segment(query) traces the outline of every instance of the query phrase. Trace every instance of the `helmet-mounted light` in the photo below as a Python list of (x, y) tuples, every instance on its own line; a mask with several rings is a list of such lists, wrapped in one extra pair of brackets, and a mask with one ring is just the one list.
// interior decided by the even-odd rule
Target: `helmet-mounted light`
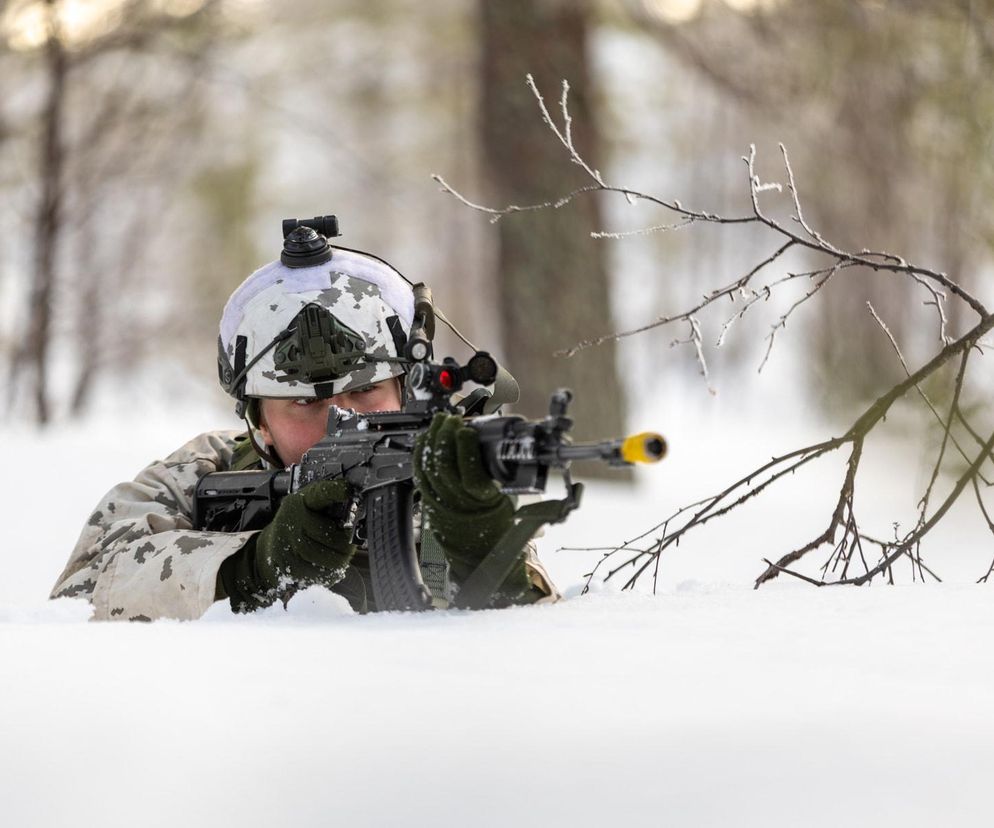
[(332, 251), (326, 237), (319, 234), (313, 229), (308, 227), (298, 227), (285, 236), (283, 249), (280, 258), (282, 263), (288, 267), (295, 268), (302, 268), (314, 266), (330, 261), (332, 257)]
[(282, 225), (284, 243), (280, 259), (283, 264), (292, 268), (305, 268), (325, 263), (332, 259), (332, 249), (328, 242), (328, 238), (340, 236), (340, 232), (337, 217), (333, 215), (325, 215), (306, 220), (284, 219)]

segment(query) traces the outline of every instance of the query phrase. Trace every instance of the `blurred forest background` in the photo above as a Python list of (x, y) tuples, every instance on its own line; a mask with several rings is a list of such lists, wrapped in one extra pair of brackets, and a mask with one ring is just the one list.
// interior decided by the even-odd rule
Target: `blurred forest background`
[[(622, 432), (626, 398), (697, 374), (692, 354), (667, 348), (675, 332), (656, 331), (562, 359), (553, 350), (677, 310), (772, 252), (769, 240), (718, 225), (620, 240), (592, 240), (591, 230), (631, 230), (667, 221), (666, 216), (610, 196), (591, 197), (559, 210), (511, 216), (496, 224), (441, 192), (429, 176), (436, 172), (475, 202), (496, 206), (538, 202), (588, 183), (545, 127), (524, 78), (530, 72), (551, 104), (568, 78), (578, 146), (610, 182), (720, 213), (745, 214), (749, 201), (743, 156), (755, 142), (763, 178), (783, 180), (777, 141), (788, 146), (808, 218), (826, 237), (842, 247), (883, 249), (948, 273), (984, 299), (994, 294), (994, 0), (304, 0), (0, 0), (0, 385), (6, 420), (60, 421), (83, 416), (97, 395), (149, 374), (173, 398), (214, 383), (216, 325), (224, 300), (240, 280), (280, 251), (279, 219), (336, 212), (343, 224), (342, 244), (378, 253), (416, 281), (431, 283), (438, 303), (475, 343), (500, 355), (523, 386), (522, 412), (539, 415), (552, 388), (570, 384), (577, 392), (581, 437)], [(819, 405), (847, 414), (901, 374), (890, 345), (864, 308), (871, 298), (912, 361), (934, 347), (935, 334), (922, 295), (855, 271), (833, 282), (779, 343), (800, 390)], [(719, 375), (754, 376), (770, 319), (747, 320), (711, 362)]]

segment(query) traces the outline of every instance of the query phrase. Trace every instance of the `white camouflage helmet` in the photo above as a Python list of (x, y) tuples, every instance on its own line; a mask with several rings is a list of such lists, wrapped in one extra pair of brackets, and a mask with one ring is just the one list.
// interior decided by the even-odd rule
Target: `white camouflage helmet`
[[(387, 360), (400, 358), (413, 321), (414, 307), (413, 291), (403, 277), (385, 262), (365, 253), (333, 247), (331, 260), (311, 267), (289, 267), (277, 260), (255, 271), (234, 291), (225, 306), (220, 323), (218, 366), (222, 388), (239, 401), (239, 415), (244, 413), (247, 398), (262, 397), (286, 398), (327, 397), (403, 374), (405, 365)], [(293, 378), (293, 370), (287, 368), (287, 338), (311, 318), (325, 320), (338, 344), (330, 349), (338, 359), (349, 360), (352, 353), (357, 355), (344, 368), (327, 372), (322, 381), (310, 382)], [(305, 316), (304, 307), (317, 316)], [(374, 359), (362, 358), (363, 352)]]

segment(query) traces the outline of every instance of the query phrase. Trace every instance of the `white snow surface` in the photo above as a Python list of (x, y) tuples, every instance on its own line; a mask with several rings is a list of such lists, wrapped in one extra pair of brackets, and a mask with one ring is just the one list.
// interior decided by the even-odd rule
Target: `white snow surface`
[[(166, 417), (101, 418), (41, 435), (22, 428), (6, 429), (5, 541), (0, 549), (0, 807), (3, 825), (188, 825), (614, 825), (775, 826), (988, 825), (986, 783), (994, 773), (993, 663), (987, 648), (994, 632), (991, 587), (971, 583), (986, 569), (992, 545), (972, 517), (953, 517), (930, 562), (951, 577), (943, 584), (818, 589), (785, 577), (756, 592), (750, 587), (764, 557), (781, 554), (824, 528), (828, 495), (838, 490), (841, 458), (786, 485), (743, 517), (688, 541), (661, 567), (658, 594), (621, 592), (607, 585), (581, 596), (582, 576), (598, 553), (555, 552), (558, 545), (591, 546), (622, 540), (802, 438), (825, 436), (818, 426), (764, 429), (756, 419), (709, 419), (690, 406), (683, 418), (660, 408), (635, 425), (660, 427), (671, 440), (671, 458), (639, 473), (639, 486), (590, 485), (582, 510), (541, 539), (542, 554), (568, 599), (556, 605), (494, 611), (356, 616), (343, 600), (315, 587), (296, 597), (288, 607), (237, 617), (219, 603), (200, 622), (88, 623), (89, 606), (81, 600), (45, 600), (90, 509), (105, 490), (206, 427), (232, 424), (199, 411)], [(886, 527), (896, 511), (913, 509), (918, 460), (884, 448), (865, 518)]]

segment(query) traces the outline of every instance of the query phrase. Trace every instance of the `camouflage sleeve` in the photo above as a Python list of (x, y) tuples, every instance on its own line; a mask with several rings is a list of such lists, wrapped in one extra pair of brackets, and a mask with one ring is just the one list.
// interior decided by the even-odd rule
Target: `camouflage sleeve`
[[(524, 549), (524, 563), (531, 587), (531, 591), (524, 603), (551, 603), (561, 600), (562, 596), (555, 586), (548, 572), (539, 558), (535, 540), (544, 536), (545, 531), (543, 527), (538, 529), (531, 540), (527, 543)], [(516, 495), (516, 505), (518, 506), (541, 501), (541, 496), (532, 494)]]
[(215, 600), (217, 573), (222, 561), (239, 550), (253, 533), (224, 533), (193, 531), (191, 522), (193, 493), (197, 482), (204, 474), (229, 467), (236, 432), (213, 432), (199, 436), (162, 461), (155, 462), (142, 471), (134, 481), (118, 485), (105, 496), (87, 522), (65, 568), (52, 591), (51, 597), (85, 597), (95, 606), (94, 620), (150, 620), (158, 618), (193, 619), (203, 614)]
[(561, 597), (544, 566), (539, 559), (534, 541), (529, 541), (525, 548), (524, 562), (534, 593), (542, 595), (532, 603), (550, 603), (558, 601)]

